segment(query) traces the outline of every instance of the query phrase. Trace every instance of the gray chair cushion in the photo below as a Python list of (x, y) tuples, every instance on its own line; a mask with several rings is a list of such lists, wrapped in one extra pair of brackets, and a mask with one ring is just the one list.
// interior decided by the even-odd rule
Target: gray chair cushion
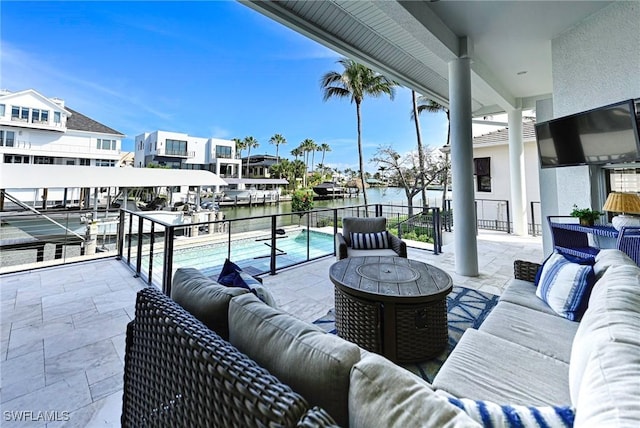
[(247, 289), (223, 286), (207, 277), (198, 270), (193, 268), (178, 268), (174, 275), (171, 292), (171, 298), (198, 319), (225, 339), (228, 339), (228, 309), (229, 303), (233, 297), (250, 292)]
[(551, 405), (562, 406), (571, 405), (568, 382), (569, 365), (563, 362), (481, 331), (468, 329), (463, 336), (434, 379), (433, 386), (448, 392), (456, 397), (490, 401), (500, 404), (513, 404), (531, 406), (540, 406)]
[(348, 426), (348, 406), (349, 374), (352, 367), (360, 358), (360, 350), (358, 346), (300, 320), (286, 313), (267, 306), (251, 293), (233, 299), (229, 307), (230, 342), (279, 379), (307, 399), (311, 406), (323, 407), (341, 426)]
[(500, 302), (481, 325), (480, 331), (499, 337), (513, 343), (521, 345), (569, 364), (570, 360), (573, 339), (578, 328), (579, 322), (570, 321), (562, 317), (545, 313), (508, 302)]
[(342, 219), (343, 229), (343, 235), (348, 246), (351, 247), (350, 233), (363, 233), (378, 232), (386, 230), (386, 217), (381, 217), (363, 218), (357, 217), (346, 217)]

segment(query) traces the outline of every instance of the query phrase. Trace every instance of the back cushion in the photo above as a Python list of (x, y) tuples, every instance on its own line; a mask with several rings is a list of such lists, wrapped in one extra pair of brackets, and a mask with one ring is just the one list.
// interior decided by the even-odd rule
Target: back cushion
[(349, 394), (349, 428), (389, 427), (479, 427), (480, 425), (471, 420), (465, 413), (448, 402), (446, 398), (437, 395), (429, 384), (414, 374), (377, 354), (369, 353), (353, 367), (351, 374), (351, 386)]
[(626, 265), (637, 266), (634, 261), (623, 252), (616, 249), (602, 249), (595, 257), (594, 271), (596, 279), (600, 279), (609, 266), (613, 266)]
[(386, 230), (386, 217), (381, 217), (363, 218), (357, 217), (346, 217), (342, 219), (343, 229), (343, 235), (348, 246), (352, 246), (351, 239), (351, 233), (362, 233), (381, 232)]
[[(640, 267), (622, 265), (609, 267), (602, 278), (595, 285), (589, 301), (589, 306), (577, 330), (572, 346), (569, 373), (569, 384), (572, 404), (575, 405), (583, 399), (581, 395), (587, 391), (582, 385), (585, 381), (587, 366), (600, 349), (606, 348), (616, 343), (625, 343), (635, 346), (640, 353)], [(618, 362), (623, 365), (627, 362), (621, 357)]]
[(198, 319), (225, 339), (228, 339), (228, 309), (229, 303), (234, 296), (249, 293), (247, 289), (223, 286), (202, 274), (199, 270), (192, 268), (178, 268), (175, 273), (172, 284), (171, 298)]
[(342, 426), (348, 426), (348, 410), (349, 374), (352, 367), (360, 358), (360, 350), (358, 346), (323, 331), (312, 325), (264, 304), (251, 293), (233, 299), (229, 308), (230, 342), (276, 377), (306, 398), (310, 405), (322, 407)]

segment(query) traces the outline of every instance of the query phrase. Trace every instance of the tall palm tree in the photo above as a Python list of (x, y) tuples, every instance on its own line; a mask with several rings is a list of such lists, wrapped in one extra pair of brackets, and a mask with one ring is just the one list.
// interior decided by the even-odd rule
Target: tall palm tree
[(330, 146), (326, 143), (321, 143), (323, 144), (320, 144), (319, 148), (322, 152), (322, 157), (321, 164), (324, 165), (324, 161), (326, 152), (330, 152), (332, 151)]
[(361, 103), (366, 95), (377, 97), (384, 95), (389, 95), (390, 99), (394, 98), (395, 89), (394, 91), (395, 82), (392, 81), (365, 66), (347, 58), (341, 58), (338, 62), (343, 68), (342, 72), (331, 71), (325, 74), (321, 80), (321, 85), (324, 90), (323, 100), (326, 101), (331, 98), (350, 98), (351, 102), (356, 105), (357, 127), (357, 140), (360, 171), (365, 205), (368, 205), (368, 201), (365, 186), (364, 155), (363, 157), (361, 134), (362, 134), (361, 123)]
[(284, 144), (287, 142), (285, 138), (280, 134), (275, 134), (270, 138), (269, 142), (270, 144), (274, 144), (276, 147), (276, 156), (278, 164), (280, 162), (279, 157), (279, 145)]
[(246, 136), (243, 142), (245, 146), (248, 150), (247, 167), (247, 178), (250, 174), (249, 167), (251, 152), (252, 147), (253, 148), (257, 148), (259, 146), (259, 142), (253, 137), (252, 136), (248, 136), (247, 138)]
[[(434, 113), (443, 112), (446, 114), (448, 127), (447, 128), (447, 138), (446, 145), (450, 146), (450, 114), (449, 109), (430, 99), (424, 96), (420, 96), (417, 100), (417, 114), (424, 112)], [(442, 183), (443, 187), (442, 202), (442, 210), (444, 211), (446, 207), (446, 201), (449, 173), (449, 151), (445, 151), (445, 162)]]
[[(238, 138), (233, 138), (232, 141), (234, 141), (235, 145), (235, 152), (236, 159), (241, 159), (242, 157), (242, 152), (246, 147), (244, 141)], [(239, 172), (241, 175), (242, 165), (240, 165), (240, 172)]]

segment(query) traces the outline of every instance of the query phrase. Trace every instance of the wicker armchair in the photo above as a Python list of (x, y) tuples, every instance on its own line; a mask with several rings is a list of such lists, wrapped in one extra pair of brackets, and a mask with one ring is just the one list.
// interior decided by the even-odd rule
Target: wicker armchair
[(342, 219), (343, 229), (342, 233), (337, 233), (335, 238), (336, 250), (336, 259), (340, 260), (348, 257), (376, 255), (385, 256), (397, 256), (407, 258), (407, 250), (406, 243), (396, 236), (390, 233), (388, 234), (389, 238), (390, 248), (386, 249), (353, 249), (351, 241), (351, 233), (372, 233), (386, 231), (386, 217), (363, 218), (353, 217), (346, 217)]
[(127, 327), (123, 400), (122, 427), (239, 427), (278, 426), (317, 427), (336, 426), (332, 418), (321, 408), (310, 408), (306, 400), (204, 325), (181, 307), (154, 287), (147, 287), (138, 293), (135, 318)]

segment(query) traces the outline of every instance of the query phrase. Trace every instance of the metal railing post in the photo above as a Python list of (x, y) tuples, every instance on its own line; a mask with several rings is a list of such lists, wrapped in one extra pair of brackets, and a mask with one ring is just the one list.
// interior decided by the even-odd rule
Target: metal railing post
[(536, 226), (535, 219), (534, 206), (534, 202), (532, 201), (530, 202), (531, 218), (531, 228), (532, 236), (537, 236)]
[(154, 247), (155, 241), (155, 222), (151, 222), (150, 239), (150, 248), (149, 255), (148, 278), (148, 284), (152, 284), (153, 266)]
[(276, 215), (271, 216), (271, 235), (270, 268), (270, 275), (276, 275)]
[(132, 229), (132, 224), (133, 214), (129, 212), (129, 227), (127, 243), (127, 264), (131, 265), (131, 259)]
[(511, 234), (511, 228), (510, 211), (509, 202), (507, 199), (506, 203), (507, 217), (507, 233)]
[(174, 226), (170, 226), (165, 228), (165, 251), (163, 261), (162, 289), (165, 294), (169, 296), (171, 292), (172, 280), (173, 260), (174, 238)]
[[(333, 209), (333, 215), (334, 233), (334, 237), (337, 235), (338, 231), (338, 211), (337, 209)], [(335, 238), (334, 240), (334, 256), (336, 255), (337, 249), (335, 245)]]
[(117, 252), (117, 259), (120, 260), (122, 259), (124, 247), (124, 226), (125, 220), (124, 218), (125, 214), (124, 210), (120, 209), (119, 222), (118, 221)]
[(142, 261), (143, 231), (143, 224), (144, 218), (138, 215), (138, 232), (137, 251), (136, 268), (136, 272), (135, 277), (139, 277), (141, 272)]

